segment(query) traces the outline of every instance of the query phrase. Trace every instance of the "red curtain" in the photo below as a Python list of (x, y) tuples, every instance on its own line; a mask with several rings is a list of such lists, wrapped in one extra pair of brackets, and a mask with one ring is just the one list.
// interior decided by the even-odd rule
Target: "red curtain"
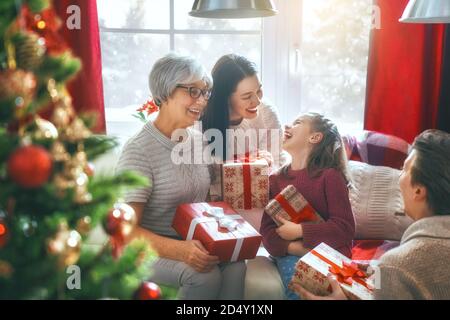
[(439, 100), (441, 85), (445, 25), (407, 24), (398, 22), (409, 0), (377, 0), (373, 2), (381, 8), (381, 29), (372, 29), (369, 58), (365, 119), (365, 129), (391, 134), (412, 142), (415, 136), (426, 129), (437, 127)]
[[(72, 50), (74, 54), (82, 60), (82, 69), (77, 76), (69, 85), (69, 90), (72, 96), (75, 109), (80, 112), (92, 112), (96, 114), (97, 122), (94, 130), (98, 133), (106, 133), (104, 102), (103, 92), (101, 54), (99, 30), (96, 0), (58, 0), (53, 2), (56, 11), (62, 20), (63, 24), (61, 30), (64, 38)], [(72, 5), (77, 5), (80, 9), (80, 18), (81, 20), (80, 29), (69, 29), (66, 24), (67, 19), (74, 13), (72, 12), (67, 13), (67, 8)]]

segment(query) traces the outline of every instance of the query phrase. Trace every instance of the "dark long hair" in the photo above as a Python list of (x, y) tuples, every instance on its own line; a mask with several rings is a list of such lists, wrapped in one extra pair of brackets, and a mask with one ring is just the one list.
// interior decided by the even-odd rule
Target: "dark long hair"
[(224, 138), (222, 157), (226, 159), (227, 141), (226, 131), (229, 127), (229, 102), (231, 95), (235, 92), (238, 85), (243, 79), (257, 74), (256, 65), (244, 57), (234, 54), (228, 54), (220, 58), (216, 63), (212, 70), (213, 86), (212, 92), (205, 111), (202, 117), (202, 122), (203, 130), (214, 129), (218, 129)]
[[(348, 162), (343, 141), (336, 125), (332, 121), (317, 113), (308, 113), (304, 115), (311, 123), (311, 128), (313, 132), (319, 132), (323, 134), (322, 140), (314, 146), (308, 158), (307, 167), (308, 175), (312, 177), (320, 176), (325, 169), (334, 168), (340, 172), (350, 187), (351, 185), (351, 178), (348, 169)], [(287, 165), (280, 169), (282, 174), (286, 177), (288, 177), (288, 169), (290, 165)]]

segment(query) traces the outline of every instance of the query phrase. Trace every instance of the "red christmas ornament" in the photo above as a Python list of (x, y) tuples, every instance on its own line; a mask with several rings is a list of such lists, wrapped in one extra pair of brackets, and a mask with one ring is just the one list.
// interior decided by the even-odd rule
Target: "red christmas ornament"
[(112, 253), (115, 258), (119, 257), (122, 251), (125, 244), (126, 239), (131, 233), (134, 229), (137, 223), (136, 215), (134, 209), (130, 206), (124, 203), (117, 203), (108, 213), (105, 221), (104, 222), (104, 229), (111, 237), (110, 239), (113, 251)]
[(138, 290), (135, 298), (139, 300), (157, 300), (161, 299), (162, 295), (162, 291), (158, 285), (152, 282), (143, 282), (139, 289)]
[(0, 218), (0, 249), (4, 247), (6, 245), (8, 238), (7, 240), (8, 234), (8, 228), (6, 224), (3, 219)]
[(30, 146), (20, 147), (11, 154), (8, 163), (8, 174), (16, 183), (25, 188), (35, 188), (39, 187), (49, 180), (49, 178), (52, 171), (52, 161), (51, 156), (44, 147), (30, 145)]

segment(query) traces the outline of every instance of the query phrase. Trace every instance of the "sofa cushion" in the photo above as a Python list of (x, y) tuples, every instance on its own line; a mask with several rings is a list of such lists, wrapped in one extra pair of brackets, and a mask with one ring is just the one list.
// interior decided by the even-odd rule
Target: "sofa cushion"
[(404, 204), (399, 185), (400, 170), (387, 167), (377, 166), (372, 166), (361, 162), (353, 161), (349, 161), (349, 167), (353, 182), (353, 186), (350, 190), (350, 200), (355, 218), (356, 228), (356, 232), (355, 239), (365, 239), (400, 240), (407, 227), (412, 223), (412, 219), (405, 215), (404, 210)]

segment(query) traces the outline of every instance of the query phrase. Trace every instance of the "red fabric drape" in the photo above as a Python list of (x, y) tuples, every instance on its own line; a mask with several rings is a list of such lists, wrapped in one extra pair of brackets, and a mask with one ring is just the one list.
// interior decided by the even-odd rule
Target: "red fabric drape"
[[(56, 11), (62, 20), (61, 32), (65, 40), (71, 48), (74, 54), (82, 60), (82, 69), (77, 76), (69, 85), (69, 90), (72, 96), (75, 109), (80, 112), (95, 112), (97, 120), (96, 126), (94, 131), (101, 133), (106, 132), (104, 103), (103, 92), (101, 54), (99, 30), (96, 0), (58, 0), (53, 2)], [(68, 29), (66, 22), (73, 12), (67, 13), (67, 8), (72, 5), (77, 5), (80, 9), (81, 29)]]
[(443, 57), (443, 50), (445, 25), (406, 24), (398, 22), (409, 0), (377, 0), (373, 2), (381, 8), (381, 29), (372, 29), (369, 57), (365, 119), (365, 129), (391, 134), (412, 142), (415, 136), (426, 129), (436, 128), (441, 83), (441, 73)]

